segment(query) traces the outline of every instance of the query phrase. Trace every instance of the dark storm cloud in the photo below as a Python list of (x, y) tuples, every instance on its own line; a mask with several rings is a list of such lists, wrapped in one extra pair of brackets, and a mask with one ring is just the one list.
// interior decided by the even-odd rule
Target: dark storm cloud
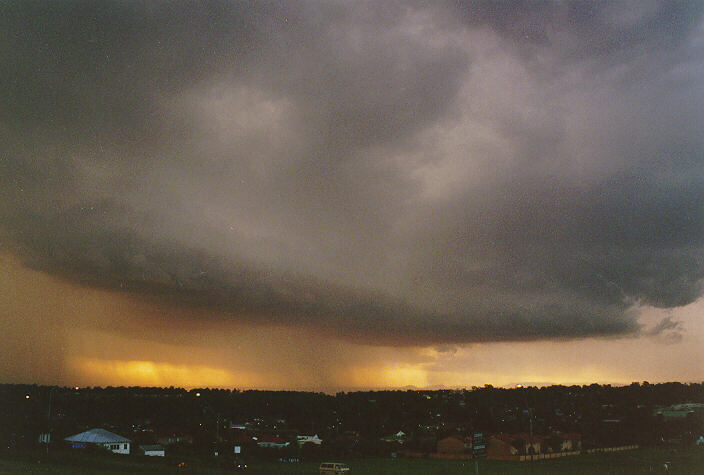
[(429, 7), (411, 2), (371, 3), (81, 3), (37, 4), (23, 2), (3, 5), (0, 128), (5, 144), (0, 156), (0, 231), (30, 266), (95, 286), (112, 288), (168, 303), (213, 308), (216, 314), (255, 321), (313, 325), (365, 341), (445, 343), (616, 335), (638, 331), (636, 303), (667, 307), (687, 304), (702, 295), (704, 232), (702, 25), (700, 8), (688, 3), (454, 3)]
[(667, 50), (680, 45), (699, 24), (703, 6), (695, 2), (665, 1), (585, 1), (563, 2), (542, 1), (528, 2), (495, 2), (488, 0), (484, 1), (452, 2), (463, 21), (472, 26), (488, 26), (504, 37), (523, 47), (557, 46), (559, 59), (569, 61), (582, 60), (589, 57), (598, 57), (609, 64), (609, 58), (625, 54), (631, 55), (645, 48), (649, 50)]

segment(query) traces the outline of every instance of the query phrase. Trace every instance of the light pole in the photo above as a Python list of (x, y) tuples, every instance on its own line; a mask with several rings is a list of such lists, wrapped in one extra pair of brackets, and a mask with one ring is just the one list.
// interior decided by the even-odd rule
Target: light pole
[[(519, 384), (515, 387), (520, 390), (524, 400), (525, 405), (528, 409), (529, 421), (529, 445), (530, 451), (534, 452), (533, 445), (533, 409), (529, 406), (526, 395), (525, 390), (526, 389), (523, 385)], [(533, 475), (533, 467), (534, 453), (530, 453), (530, 474)]]
[(46, 447), (46, 455), (48, 459), (50, 446), (51, 438), (51, 426), (52, 404), (52, 398), (55, 388), (56, 387), (52, 386), (49, 388), (48, 401), (47, 424), (47, 437), (45, 441)]
[(535, 452), (533, 448), (533, 412), (532, 408), (528, 407), (529, 415), (529, 441), (531, 450), (533, 453), (531, 453), (530, 466), (530, 474), (532, 475), (533, 473), (533, 469), (534, 452)]
[[(221, 415), (219, 411), (215, 411), (212, 407), (206, 404), (202, 406), (202, 412), (204, 415), (207, 410), (216, 417), (216, 434), (215, 447), (214, 452), (219, 455), (220, 433)], [(200, 393), (196, 393), (196, 397), (200, 397)]]

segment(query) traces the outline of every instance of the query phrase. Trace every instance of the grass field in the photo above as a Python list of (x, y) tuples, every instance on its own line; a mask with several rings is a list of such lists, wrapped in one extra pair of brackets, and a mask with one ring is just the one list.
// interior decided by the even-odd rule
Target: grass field
[[(479, 461), (479, 474), (604, 474), (638, 474), (643, 473), (704, 474), (704, 449), (691, 448), (686, 450), (642, 449), (618, 453), (582, 455), (550, 460), (534, 461), (532, 467), (530, 462)], [(39, 454), (33, 457), (29, 455), (0, 459), (0, 473), (100, 474), (105, 473), (166, 473), (181, 472), (210, 474), (229, 473), (227, 469), (215, 467), (211, 461), (189, 459), (189, 469), (179, 470), (176, 466), (176, 460), (86, 453), (57, 453), (48, 460), (39, 461)], [(474, 474), (474, 462), (427, 459), (400, 459), (369, 459), (335, 460), (350, 464), (352, 474), (419, 474), (435, 475)], [(316, 474), (319, 463), (307, 462), (288, 464), (251, 461), (247, 474)], [(666, 461), (670, 462), (669, 472), (665, 472), (664, 465)]]

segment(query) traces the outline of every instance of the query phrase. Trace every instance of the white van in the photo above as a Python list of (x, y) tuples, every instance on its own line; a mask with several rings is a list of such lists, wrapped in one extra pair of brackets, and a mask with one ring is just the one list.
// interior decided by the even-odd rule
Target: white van
[(319, 470), (319, 475), (340, 474), (350, 474), (350, 469), (348, 465), (341, 463), (321, 463)]

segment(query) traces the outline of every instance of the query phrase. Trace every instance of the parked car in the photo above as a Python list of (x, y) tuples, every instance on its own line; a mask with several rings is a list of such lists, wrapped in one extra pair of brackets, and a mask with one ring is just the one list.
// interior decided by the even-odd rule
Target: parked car
[(319, 475), (342, 474), (350, 474), (350, 469), (348, 465), (341, 463), (333, 463), (328, 462), (324, 463), (321, 463), (319, 469)]

